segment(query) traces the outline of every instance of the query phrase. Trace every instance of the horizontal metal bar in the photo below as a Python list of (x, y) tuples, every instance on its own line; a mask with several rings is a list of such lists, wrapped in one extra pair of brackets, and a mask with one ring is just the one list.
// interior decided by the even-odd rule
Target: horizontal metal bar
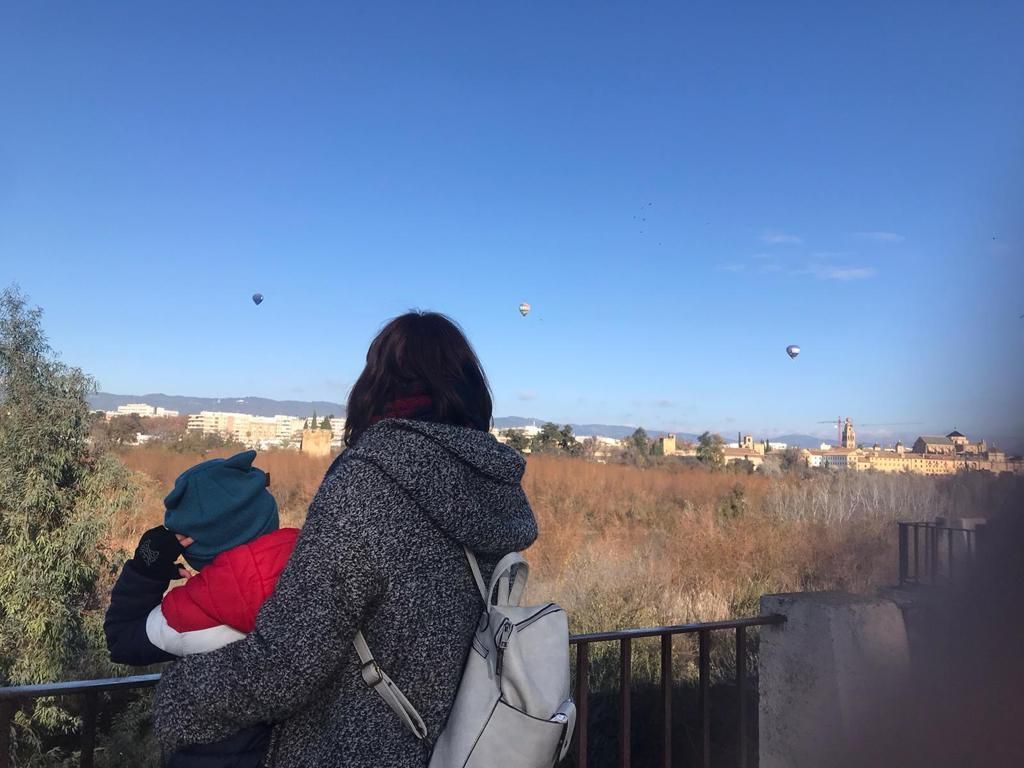
[(705, 631), (729, 630), (743, 627), (785, 624), (786, 617), (777, 613), (766, 616), (750, 617), (725, 621), (679, 625), (624, 630), (577, 635), (570, 637), (570, 643), (610, 641), (628, 638), (632, 639), (664, 635), (690, 634)]
[[(95, 692), (152, 687), (159, 682), (160, 674), (148, 674), (106, 679), (69, 681), (46, 684), (0, 687), (0, 700), (19, 700), (40, 698), (48, 696), (77, 695)], [(693, 634), (705, 631), (732, 630), (743, 627), (777, 625), (786, 622), (786, 617), (779, 614), (765, 615), (723, 621), (633, 629), (575, 635), (570, 637), (570, 644), (611, 641), (668, 635)]]
[(974, 529), (958, 528), (955, 527), (939, 526), (934, 523), (926, 522), (912, 522), (905, 521), (901, 522), (897, 522), (898, 526), (905, 526), (917, 528), (924, 528), (943, 531), (966, 532), (974, 531)]
[(85, 694), (91, 692), (152, 687), (156, 685), (160, 678), (160, 674), (148, 674), (106, 679), (70, 681), (48, 684), (0, 687), (0, 700), (7, 699), (31, 699), (52, 696)]

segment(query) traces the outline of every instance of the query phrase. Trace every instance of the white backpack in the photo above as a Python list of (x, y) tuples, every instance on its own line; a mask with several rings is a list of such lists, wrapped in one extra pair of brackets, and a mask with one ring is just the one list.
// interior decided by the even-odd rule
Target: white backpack
[[(467, 549), (465, 553), (486, 607), (475, 634), (452, 711), (433, 748), (428, 768), (551, 768), (567, 754), (577, 715), (570, 693), (568, 624), (565, 612), (553, 602), (542, 606), (520, 607), (519, 603), (526, 585), (529, 566), (517, 552), (507, 555), (496, 565), (489, 588), (485, 588), (475, 556)], [(409, 730), (420, 740), (426, 737), (426, 728), (418, 712), (375, 662), (361, 631), (353, 642), (362, 663), (363, 680), (395, 711)]]

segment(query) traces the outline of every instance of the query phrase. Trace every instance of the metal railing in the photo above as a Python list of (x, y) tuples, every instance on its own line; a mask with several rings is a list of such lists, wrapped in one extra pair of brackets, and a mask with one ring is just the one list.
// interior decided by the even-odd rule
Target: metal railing
[(976, 556), (978, 529), (948, 527), (932, 522), (899, 522), (899, 585), (939, 585), (952, 583), (963, 575)]
[(159, 674), (149, 674), (106, 679), (61, 682), (49, 684), (0, 687), (0, 768), (10, 768), (11, 742), (11, 726), (16, 711), (22, 702), (47, 697), (77, 695), (85, 698), (82, 719), (80, 751), (80, 768), (92, 768), (94, 760), (96, 725), (99, 712), (99, 694), (104, 692), (129, 690), (152, 687), (159, 681)]
[[(659, 637), (661, 642), (660, 697), (662, 716), (661, 765), (667, 768), (672, 765), (672, 640), (675, 635), (698, 635), (698, 678), (701, 743), (699, 764), (707, 768), (711, 765), (711, 747), (710, 654), (712, 633), (734, 632), (736, 647), (736, 683), (739, 696), (738, 710), (740, 767), (747, 768), (750, 749), (749, 713), (747, 699), (749, 680), (747, 668), (747, 628), (782, 624), (786, 617), (776, 615), (723, 621), (575, 635), (570, 638), (570, 644), (576, 647), (576, 684), (577, 722), (574, 737), (575, 764), (581, 768), (587, 765), (590, 691), (590, 646), (596, 643), (615, 642), (619, 644), (618, 736), (619, 742), (618, 766), (631, 767), (631, 734), (632, 642), (637, 639)], [(62, 696), (83, 696), (85, 700), (82, 716), (80, 764), (83, 768), (93, 768), (100, 693), (154, 687), (160, 679), (158, 673), (110, 679), (76, 681), (0, 688), (0, 768), (10, 768), (10, 733), (14, 714), (23, 703), (45, 697)]]
[(615, 642), (619, 643), (618, 765), (622, 768), (631, 768), (631, 734), (632, 640), (659, 636), (661, 643), (660, 690), (662, 724), (661, 767), (668, 768), (672, 765), (673, 732), (672, 727), (672, 640), (675, 635), (698, 635), (698, 703), (701, 736), (699, 765), (709, 768), (711, 764), (711, 731), (710, 660), (712, 632), (735, 631), (736, 653), (736, 682), (738, 691), (739, 761), (740, 768), (747, 768), (750, 750), (749, 715), (747, 711), (747, 694), (749, 682), (747, 671), (747, 628), (782, 624), (786, 619), (781, 614), (724, 621), (596, 633), (573, 636), (570, 641), (576, 648), (576, 689), (577, 719), (574, 748), (577, 768), (586, 768), (588, 758), (588, 745), (590, 645), (602, 642)]

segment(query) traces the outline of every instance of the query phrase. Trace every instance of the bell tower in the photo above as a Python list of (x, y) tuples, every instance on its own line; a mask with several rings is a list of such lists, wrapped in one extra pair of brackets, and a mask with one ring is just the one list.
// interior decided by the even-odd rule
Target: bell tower
[(843, 448), (852, 449), (856, 449), (856, 440), (855, 431), (851, 419), (847, 417), (843, 426), (842, 433), (841, 444)]

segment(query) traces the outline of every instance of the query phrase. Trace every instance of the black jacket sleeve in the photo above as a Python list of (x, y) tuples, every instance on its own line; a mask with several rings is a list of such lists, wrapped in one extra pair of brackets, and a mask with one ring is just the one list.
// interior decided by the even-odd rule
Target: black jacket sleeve
[(139, 573), (130, 560), (125, 565), (112, 590), (110, 603), (104, 619), (104, 631), (111, 660), (116, 663), (138, 666), (145, 666), (178, 658), (151, 644), (146, 631), (146, 621), (149, 614), (160, 603), (169, 584), (167, 580), (150, 578)]

